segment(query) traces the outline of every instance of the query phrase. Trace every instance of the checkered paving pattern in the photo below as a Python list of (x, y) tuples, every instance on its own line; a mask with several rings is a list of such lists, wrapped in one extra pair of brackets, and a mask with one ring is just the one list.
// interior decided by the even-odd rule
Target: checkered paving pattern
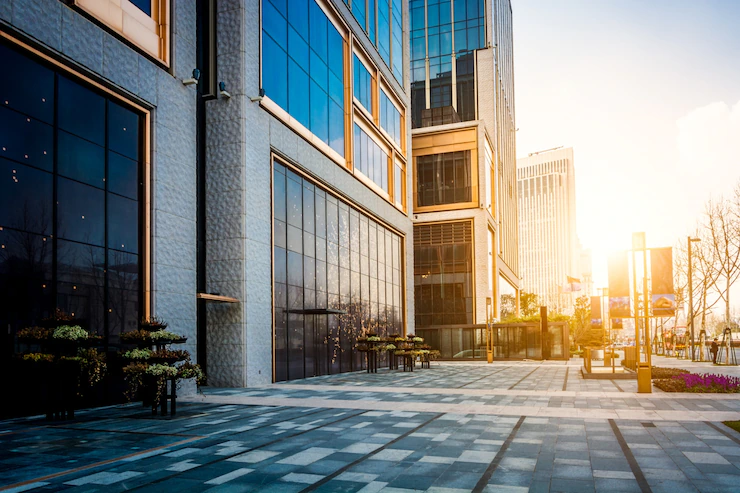
[[(39, 419), (0, 422), (0, 490), (10, 491), (153, 491), (396, 492), (426, 491), (431, 493), (492, 492), (633, 492), (734, 491), (740, 488), (740, 435), (716, 421), (652, 419), (654, 409), (701, 412), (738, 411), (739, 399), (733, 396), (641, 395), (612, 387), (607, 391), (573, 391), (569, 385), (580, 380), (577, 366), (526, 364), (477, 366), (439, 364), (392, 385), (398, 373), (352, 374), (252, 389), (209, 389), (204, 397), (179, 404), (176, 418), (153, 417), (137, 404), (80, 412), (76, 421), (51, 424)], [(465, 410), (474, 405), (493, 406), (497, 409), (554, 408), (574, 416), (547, 417), (472, 413)], [(587, 409), (629, 409), (637, 413), (630, 419), (599, 419), (576, 415)], [(316, 406), (241, 405), (237, 399), (246, 396), (256, 399), (298, 399)], [(410, 403), (422, 403), (439, 409), (421, 413), (404, 409)], [(336, 408), (331, 402), (362, 404), (353, 408)], [(235, 400), (228, 404), (215, 403), (216, 398)]]

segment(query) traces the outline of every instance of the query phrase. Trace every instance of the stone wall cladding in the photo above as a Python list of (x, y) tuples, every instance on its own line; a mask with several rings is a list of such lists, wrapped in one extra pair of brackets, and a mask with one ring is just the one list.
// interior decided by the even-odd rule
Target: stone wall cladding
[(189, 339), (187, 346), (195, 360), (196, 321), (195, 299), (196, 279), (196, 244), (195, 209), (196, 205), (195, 90), (182, 84), (180, 79), (190, 76), (195, 65), (195, 0), (173, 0), (172, 68), (177, 78), (106, 30), (91, 22), (77, 11), (56, 0), (0, 0), (0, 22), (33, 38), (55, 52), (107, 80), (109, 84), (142, 100), (152, 108), (152, 137), (151, 141), (152, 191), (152, 313), (169, 320), (171, 330), (186, 335)]

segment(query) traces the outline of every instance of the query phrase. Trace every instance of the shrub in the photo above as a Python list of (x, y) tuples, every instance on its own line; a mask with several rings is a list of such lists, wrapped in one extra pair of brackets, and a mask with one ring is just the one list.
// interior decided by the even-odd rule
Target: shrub
[(653, 380), (660, 379), (667, 379), (683, 374), (689, 373), (689, 371), (684, 369), (676, 368), (671, 368), (653, 367), (651, 375)]

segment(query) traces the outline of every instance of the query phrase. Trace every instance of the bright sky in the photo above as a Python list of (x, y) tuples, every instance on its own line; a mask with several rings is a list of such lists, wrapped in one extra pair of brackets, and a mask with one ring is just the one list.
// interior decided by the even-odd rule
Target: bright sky
[[(607, 286), (606, 255), (611, 250), (630, 248), (632, 231), (646, 231), (648, 247), (671, 246), (694, 231), (707, 198), (730, 193), (740, 174), (740, 0), (512, 0), (514, 23), (517, 147), (518, 156), (561, 145), (573, 147), (576, 172), (578, 233), (584, 247), (593, 249), (595, 286)], [(736, 296), (733, 305), (740, 303)]]

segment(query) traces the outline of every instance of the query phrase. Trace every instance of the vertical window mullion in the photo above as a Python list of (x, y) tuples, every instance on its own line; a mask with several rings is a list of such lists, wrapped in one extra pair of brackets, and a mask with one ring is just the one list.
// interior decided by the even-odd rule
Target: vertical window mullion
[(50, 282), (52, 286), (51, 292), (52, 294), (52, 310), (50, 315), (53, 315), (58, 305), (57, 268), (57, 241), (58, 233), (57, 229), (58, 215), (58, 177), (57, 173), (58, 163), (58, 88), (59, 74), (54, 74), (54, 98), (53, 121), (53, 163), (52, 188), (53, 192), (52, 213), (52, 269)]

